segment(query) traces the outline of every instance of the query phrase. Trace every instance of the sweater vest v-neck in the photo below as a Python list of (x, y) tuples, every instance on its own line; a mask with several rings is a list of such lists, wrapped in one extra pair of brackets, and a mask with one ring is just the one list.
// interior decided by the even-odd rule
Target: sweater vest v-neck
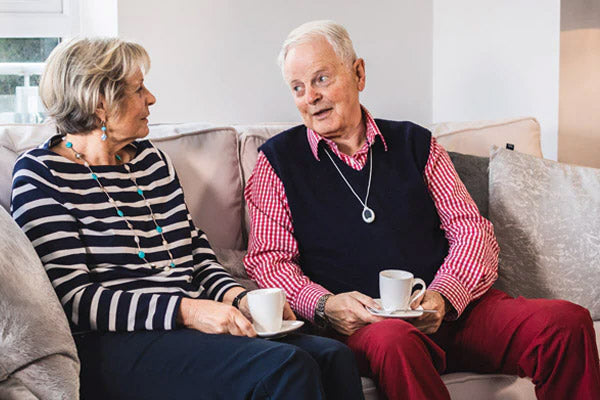
[(331, 152), (324, 141), (320, 142), (318, 150), (319, 160), (315, 158), (309, 146), (305, 126), (297, 126), (270, 139), (260, 147), (283, 184), (291, 213), (294, 235), (299, 247), (299, 264), (304, 274), (334, 293), (341, 293), (356, 290), (373, 297), (379, 297), (379, 271), (386, 269), (401, 269), (409, 271), (429, 284), (448, 253), (448, 242), (441, 228), (441, 222), (424, 180), (424, 169), (429, 156), (431, 135), (429, 131), (413, 123), (381, 120), (376, 121), (388, 147), (387, 152), (379, 137), (372, 145), (372, 179), (368, 204), (376, 216), (372, 223), (365, 223), (362, 218), (363, 207), (346, 184), (325, 152), (329, 152), (338, 167), (360, 198), (364, 201), (369, 177), (369, 159), (360, 171), (353, 170)]

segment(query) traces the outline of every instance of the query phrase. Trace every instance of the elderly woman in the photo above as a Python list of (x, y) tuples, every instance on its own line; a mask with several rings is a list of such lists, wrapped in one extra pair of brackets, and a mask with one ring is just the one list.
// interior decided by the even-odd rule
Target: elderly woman
[[(336, 341), (315, 336), (291, 335), (280, 341), (259, 340), (248, 318), (246, 293), (218, 263), (204, 233), (194, 226), (184, 200), (183, 192), (170, 159), (147, 140), (149, 108), (157, 100), (144, 85), (144, 74), (151, 64), (145, 50), (136, 44), (116, 39), (81, 39), (60, 44), (49, 57), (41, 83), (41, 97), (59, 133), (37, 148), (23, 154), (16, 162), (13, 179), (12, 214), (35, 246), (71, 324), (82, 365), (81, 376), (82, 397), (87, 399), (286, 398), (362, 398), (360, 380), (351, 351)], [(288, 305), (286, 317), (295, 318)]]

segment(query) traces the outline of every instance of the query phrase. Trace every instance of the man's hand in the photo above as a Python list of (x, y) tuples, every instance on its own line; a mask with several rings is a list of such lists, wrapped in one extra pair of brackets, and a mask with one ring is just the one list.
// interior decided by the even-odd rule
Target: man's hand
[(436, 291), (426, 290), (425, 294), (411, 303), (411, 308), (415, 309), (420, 305), (427, 310), (436, 310), (436, 313), (424, 313), (418, 318), (409, 320), (417, 329), (426, 334), (433, 334), (438, 330), (446, 314), (449, 310), (447, 306), (446, 301), (442, 295)]
[(283, 313), (283, 320), (295, 320), (297, 319), (296, 316), (292, 310), (292, 309), (288, 302), (286, 301), (284, 306)]
[(370, 297), (356, 291), (353, 292), (343, 293), (330, 297), (325, 304), (325, 314), (329, 322), (335, 330), (344, 335), (351, 335), (357, 330), (366, 325), (384, 320), (384, 318), (375, 316), (366, 310), (365, 305), (374, 308), (379, 308), (378, 304)]

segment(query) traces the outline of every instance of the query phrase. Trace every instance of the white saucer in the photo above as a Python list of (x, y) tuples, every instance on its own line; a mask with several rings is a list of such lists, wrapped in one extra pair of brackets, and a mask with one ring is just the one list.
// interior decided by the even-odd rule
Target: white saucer
[(282, 328), (278, 331), (272, 332), (268, 332), (260, 331), (255, 327), (258, 337), (265, 338), (271, 338), (280, 337), (298, 329), (304, 325), (304, 321), (292, 320), (284, 320), (282, 323)]
[[(383, 317), (390, 318), (401, 318), (405, 319), (414, 318), (420, 317), (423, 313), (423, 309), (420, 305), (414, 310), (401, 310), (389, 312), (382, 309), (381, 310), (377, 310), (370, 307), (365, 307), (371, 314)], [(381, 306), (381, 299), (374, 299), (376, 303)]]

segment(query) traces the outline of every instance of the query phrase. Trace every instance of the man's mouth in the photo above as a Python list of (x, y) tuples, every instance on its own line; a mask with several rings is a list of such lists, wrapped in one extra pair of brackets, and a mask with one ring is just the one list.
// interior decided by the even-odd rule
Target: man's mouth
[(325, 116), (328, 112), (332, 110), (332, 108), (325, 108), (323, 109), (318, 111), (314, 113), (313, 112), (313, 116), (318, 118), (319, 117)]

